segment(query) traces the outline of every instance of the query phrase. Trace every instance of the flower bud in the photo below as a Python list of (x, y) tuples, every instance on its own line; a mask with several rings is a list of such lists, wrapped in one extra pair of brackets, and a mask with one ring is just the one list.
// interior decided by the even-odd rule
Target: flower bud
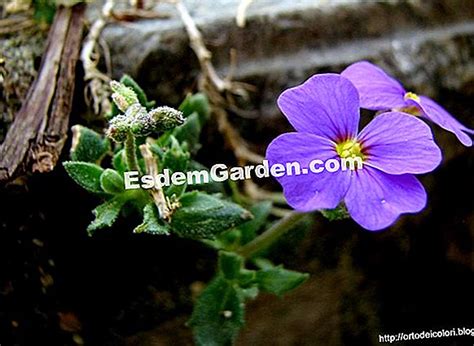
[(114, 102), (121, 111), (125, 112), (131, 105), (139, 103), (138, 97), (134, 91), (130, 88), (119, 82), (115, 81), (111, 81), (110, 86), (113, 92), (112, 97)]
[(109, 121), (109, 126), (106, 133), (107, 136), (117, 142), (124, 142), (127, 136), (129, 129), (129, 122), (128, 118), (124, 115), (117, 115)]
[(155, 131), (163, 131), (171, 129), (184, 123), (185, 119), (182, 112), (170, 107), (166, 106), (162, 106), (154, 109), (149, 112), (149, 114), (152, 120), (154, 125)]
[(144, 107), (138, 105), (138, 104), (129, 108), (126, 114), (128, 116), (130, 123), (130, 131), (136, 136), (146, 136), (150, 134), (154, 131), (153, 122), (150, 116)]

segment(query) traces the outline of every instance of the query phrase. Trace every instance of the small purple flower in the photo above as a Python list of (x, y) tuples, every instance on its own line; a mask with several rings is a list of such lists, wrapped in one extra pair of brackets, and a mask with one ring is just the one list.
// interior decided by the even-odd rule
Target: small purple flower
[(389, 112), (378, 116), (358, 133), (359, 117), (359, 96), (357, 90), (349, 80), (336, 74), (322, 74), (314, 76), (301, 85), (284, 91), (278, 99), (278, 105), (297, 132), (282, 134), (272, 141), (267, 150), (266, 156), (270, 164), (298, 161), (302, 168), (307, 168), (312, 160), (340, 159), (344, 157), (360, 157), (363, 161), (363, 169), (281, 176), (277, 179), (283, 187), (285, 196), (290, 206), (300, 211), (308, 211), (336, 208), (343, 200), (353, 220), (368, 230), (378, 230), (388, 227), (403, 213), (420, 211), (426, 205), (426, 193), (422, 185), (412, 174), (431, 172), (441, 161), (441, 153), (434, 141), (429, 127), (417, 118), (398, 112)]
[(430, 120), (438, 125), (442, 128), (456, 135), (460, 142), (466, 146), (472, 146), (472, 139), (465, 133), (474, 134), (474, 131), (466, 127), (459, 122), (443, 108), (431, 99), (425, 96), (419, 96), (412, 92), (407, 92), (399, 82), (385, 73), (382, 69), (366, 61), (362, 61), (353, 64), (346, 68), (341, 74), (352, 82), (359, 92), (361, 107), (372, 110), (398, 110), (409, 113), (413, 115), (418, 115)]

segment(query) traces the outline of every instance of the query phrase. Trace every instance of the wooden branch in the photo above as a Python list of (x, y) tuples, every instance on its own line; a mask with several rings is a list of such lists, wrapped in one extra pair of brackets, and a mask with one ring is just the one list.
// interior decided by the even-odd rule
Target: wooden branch
[(58, 159), (66, 139), (70, 111), (71, 111), (75, 77), (75, 69), (82, 38), (84, 5), (77, 5), (71, 8), (59, 8), (49, 33), (45, 51), (37, 78), (32, 85), (20, 110), (16, 115), (3, 143), (0, 148), (0, 182), (8, 181), (20, 175), (30, 172), (47, 172), (53, 169)]

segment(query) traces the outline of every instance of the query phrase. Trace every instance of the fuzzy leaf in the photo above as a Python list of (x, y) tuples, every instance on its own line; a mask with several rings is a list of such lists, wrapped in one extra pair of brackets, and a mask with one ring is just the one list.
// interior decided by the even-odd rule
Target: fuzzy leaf
[(82, 187), (87, 190), (91, 192), (99, 193), (103, 192), (100, 182), (100, 178), (104, 170), (104, 169), (96, 164), (85, 162), (81, 162), (67, 161), (62, 163), (66, 171), (73, 180)]
[(155, 205), (151, 203), (145, 206), (143, 210), (143, 223), (138, 226), (134, 229), (134, 233), (139, 233), (144, 232), (154, 234), (165, 235), (169, 235), (169, 226), (161, 223), (160, 224), (158, 212)]
[(174, 231), (178, 234), (184, 237), (196, 239), (214, 239), (216, 235), (230, 228), (235, 227), (251, 218), (251, 214), (246, 210), (240, 206), (234, 203), (221, 200), (213, 196), (194, 191), (193, 192), (184, 194), (180, 201), (182, 206), (174, 213), (171, 224)]
[(199, 141), (202, 128), (199, 118), (198, 114), (195, 112), (190, 115), (186, 118), (186, 122), (182, 125), (175, 128), (172, 133), (180, 143), (186, 142), (191, 152), (196, 152), (200, 147)]
[(121, 174), (128, 170), (127, 169), (124, 152), (123, 148), (116, 153), (115, 154), (112, 161), (112, 165), (116, 171), (117, 171)]
[(241, 232), (241, 245), (245, 244), (252, 240), (256, 237), (258, 231), (263, 227), (266, 222), (271, 210), (272, 203), (268, 201), (264, 201), (253, 205), (250, 209), (250, 211), (254, 217), (253, 219), (246, 222), (239, 226), (238, 228)]
[(96, 132), (80, 125), (72, 126), (73, 138), (70, 157), (74, 161), (82, 161), (86, 162), (99, 163), (110, 149), (110, 141)]
[(350, 218), (350, 215), (347, 210), (345, 206), (345, 205), (342, 204), (337, 207), (333, 209), (324, 209), (320, 210), (321, 214), (330, 221), (335, 221)]
[(155, 105), (155, 101), (148, 101), (147, 97), (144, 91), (133, 78), (126, 74), (125, 73), (120, 80), (121, 83), (130, 88), (136, 93), (138, 99), (140, 104), (145, 107), (149, 110)]
[(115, 194), (120, 193), (124, 191), (124, 181), (121, 175), (116, 171), (112, 169), (105, 169), (100, 178), (100, 181), (101, 187), (104, 191), (108, 193)]
[[(190, 155), (179, 143), (174, 136), (170, 136), (170, 141), (171, 147), (163, 153), (162, 160), (161, 158), (162, 163), (161, 167), (170, 169), (171, 172), (186, 172)], [(187, 183), (180, 185), (172, 185), (166, 189), (166, 195), (171, 196), (175, 195), (178, 199), (184, 193), (187, 187)]]
[(171, 136), (170, 141), (171, 145), (170, 148), (163, 153), (162, 163), (161, 167), (170, 169), (171, 172), (185, 172), (187, 168), (188, 163), (190, 156), (189, 152), (185, 151), (179, 143), (175, 137)]
[(187, 118), (190, 115), (195, 112), (198, 114), (199, 121), (201, 126), (203, 126), (205, 122), (209, 119), (210, 113), (210, 109), (208, 100), (205, 94), (201, 93), (199, 93), (192, 95), (188, 95), (182, 103), (179, 108)]
[[(218, 193), (224, 193), (225, 189), (225, 185), (223, 182), (219, 182), (213, 181), (210, 177), (210, 181), (208, 183), (194, 184), (193, 185), (194, 189), (209, 193), (209, 194)], [(210, 169), (198, 162), (191, 159), (188, 163), (188, 171), (198, 171), (205, 170), (209, 172), (211, 170)]]
[(257, 281), (260, 289), (277, 295), (282, 295), (294, 289), (308, 279), (309, 274), (288, 270), (280, 266), (261, 270), (257, 272)]
[(254, 270), (250, 270), (243, 268), (240, 272), (238, 278), (239, 285), (242, 287), (245, 287), (255, 283), (256, 277), (256, 271)]
[(244, 259), (240, 256), (234, 253), (221, 251), (219, 254), (219, 270), (227, 280), (232, 280), (238, 278), (243, 267)]
[(254, 299), (258, 296), (259, 292), (259, 290), (257, 286), (252, 286), (252, 287), (241, 289), (242, 295), (243, 295), (245, 299)]
[(126, 199), (121, 196), (117, 196), (100, 205), (93, 210), (93, 214), (95, 215), (95, 220), (88, 226), (87, 230), (89, 233), (89, 235), (92, 235), (93, 231), (107, 227), (111, 227), (119, 215), (122, 208), (126, 201)]
[(239, 331), (244, 324), (244, 295), (239, 292), (239, 289), (223, 278), (218, 276), (208, 285), (199, 297), (195, 305), (189, 324), (193, 329), (194, 337), (197, 345), (213, 346), (232, 345)]

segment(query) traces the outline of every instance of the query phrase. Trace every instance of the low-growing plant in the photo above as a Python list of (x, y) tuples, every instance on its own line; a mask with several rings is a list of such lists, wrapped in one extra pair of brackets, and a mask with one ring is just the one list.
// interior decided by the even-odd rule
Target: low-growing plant
[[(367, 230), (378, 231), (390, 227), (402, 214), (420, 212), (427, 205), (427, 193), (416, 175), (432, 172), (442, 162), (442, 155), (429, 126), (419, 118), (425, 118), (455, 134), (463, 145), (472, 146), (472, 130), (464, 126), (433, 100), (407, 91), (395, 80), (378, 67), (367, 62), (359, 62), (350, 66), (340, 74), (322, 74), (313, 76), (302, 84), (284, 91), (278, 99), (278, 105), (296, 131), (280, 135), (268, 145), (266, 157), (270, 165), (283, 164), (296, 159), (306, 171), (312, 159), (331, 159), (338, 162), (347, 157), (359, 158), (365, 166), (338, 171), (334, 170), (312, 174), (291, 174), (274, 176), (283, 188), (285, 200), (295, 211), (288, 212), (280, 219), (274, 217), (276, 210), (269, 201), (256, 203), (240, 193), (235, 182), (230, 182), (227, 190), (218, 182), (200, 185), (195, 184), (132, 190), (124, 190), (124, 173), (128, 170), (155, 176), (164, 170), (183, 172), (204, 166), (193, 159), (200, 146), (200, 133), (209, 116), (209, 107), (205, 94), (189, 95), (177, 110), (166, 106), (157, 107), (149, 101), (141, 88), (127, 75), (119, 82), (112, 82), (114, 107), (108, 117), (109, 125), (106, 137), (82, 126), (73, 126), (74, 136), (70, 161), (64, 163), (67, 172), (79, 185), (106, 200), (93, 211), (96, 219), (87, 227), (90, 234), (101, 228), (110, 227), (123, 211), (133, 208), (140, 210), (143, 220), (133, 231), (190, 238), (203, 242), (218, 252), (217, 270), (215, 276), (197, 299), (189, 324), (199, 345), (225, 345), (233, 343), (244, 323), (244, 303), (262, 291), (282, 295), (296, 288), (308, 278), (307, 274), (289, 270), (274, 264), (268, 258), (270, 246), (285, 233), (302, 224), (311, 211), (318, 211), (330, 221), (350, 218)], [(359, 130), (360, 107), (380, 111), (363, 129)], [(110, 161), (113, 167), (104, 167), (104, 163)], [(112, 156), (110, 160), (103, 160), (106, 155)]]
[[(206, 96), (200, 93), (187, 96), (177, 110), (166, 106), (155, 107), (135, 81), (128, 76), (124, 76), (120, 82), (111, 82), (113, 109), (107, 116), (109, 124), (104, 135), (80, 125), (73, 126), (73, 141), (70, 156), (71, 160), (63, 163), (65, 169), (75, 182), (104, 201), (93, 210), (95, 218), (86, 229), (91, 236), (97, 231), (112, 226), (120, 215), (129, 215), (132, 209), (139, 210), (143, 221), (134, 228), (134, 233), (148, 233), (158, 236), (175, 236), (194, 239), (203, 242), (218, 251), (218, 261), (215, 276), (197, 299), (189, 324), (199, 345), (225, 345), (233, 342), (244, 324), (244, 305), (247, 300), (255, 298), (259, 292), (268, 292), (278, 295), (282, 295), (296, 288), (308, 278), (308, 274), (296, 272), (273, 264), (265, 255), (265, 250), (281, 234), (304, 220), (306, 214), (294, 213), (280, 220), (270, 218), (271, 202), (254, 203), (234, 195), (231, 188), (226, 189), (223, 183), (212, 182), (208, 184), (172, 186), (161, 188), (128, 190), (124, 188), (124, 172), (131, 171), (154, 175), (167, 169), (173, 172), (205, 168), (202, 164), (193, 159), (200, 148), (200, 133), (210, 114), (209, 106)], [(268, 232), (261, 233), (269, 225)]]

